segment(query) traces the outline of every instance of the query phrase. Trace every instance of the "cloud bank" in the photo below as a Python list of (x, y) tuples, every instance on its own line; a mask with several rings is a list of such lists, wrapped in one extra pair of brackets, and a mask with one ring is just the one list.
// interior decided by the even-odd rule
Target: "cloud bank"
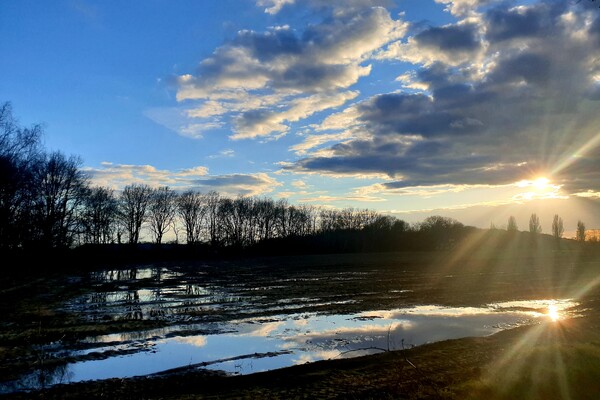
[[(309, 24), (301, 32), (286, 25), (273, 27), (264, 32), (245, 30), (239, 31), (233, 40), (216, 49), (211, 56), (201, 61), (195, 73), (177, 76), (177, 100), (188, 105), (188, 116), (197, 120), (195, 126), (214, 126), (215, 121), (226, 121), (233, 126), (232, 139), (245, 139), (284, 134), (289, 131), (291, 123), (303, 120), (316, 113), (338, 107), (358, 96), (358, 91), (347, 90), (372, 71), (372, 67), (368, 62), (373, 53), (386, 44), (403, 36), (408, 26), (404, 21), (393, 19), (385, 8), (373, 6), (373, 2), (355, 0), (342, 7), (340, 2), (307, 1), (301, 5), (316, 8), (323, 17), (322, 22)], [(298, 6), (294, 0), (258, 1), (258, 7), (265, 7), (265, 12), (275, 14), (287, 6)]]
[(416, 29), (408, 37), (399, 39), (382, 48), (376, 55), (382, 61), (411, 63), (414, 69), (397, 80), (405, 86), (397, 91), (375, 95), (335, 115), (346, 117), (343, 124), (329, 124), (330, 129), (323, 138), (334, 138), (351, 128), (362, 133), (360, 138), (348, 138), (312, 155), (310, 144), (321, 145), (319, 129), (292, 150), (308, 155), (285, 167), (289, 171), (338, 175), (385, 174), (395, 181), (384, 183), (390, 189), (409, 187), (447, 185), (501, 185), (546, 175), (566, 193), (597, 192), (600, 185), (600, 150), (598, 101), (600, 96), (600, 12), (594, 7), (562, 1), (526, 2), (462, 1), (438, 0), (457, 18), (453, 24)]

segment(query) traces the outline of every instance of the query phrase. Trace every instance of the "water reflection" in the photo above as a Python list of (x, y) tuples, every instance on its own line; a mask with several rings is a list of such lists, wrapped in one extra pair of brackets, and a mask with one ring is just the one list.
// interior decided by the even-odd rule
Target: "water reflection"
[[(356, 356), (458, 337), (488, 335), (507, 328), (544, 321), (555, 321), (569, 316), (569, 309), (577, 305), (574, 301), (549, 299), (505, 302), (475, 307), (448, 307), (433, 305), (355, 312), (365, 308), (365, 298), (375, 298), (380, 305), (386, 299), (395, 300), (384, 304), (403, 304), (413, 291), (406, 289), (400, 284), (381, 288), (381, 292), (358, 290), (355, 282), (365, 278), (365, 273), (358, 272), (320, 271), (318, 279), (304, 273), (276, 276), (242, 272), (235, 279), (211, 270), (157, 267), (94, 272), (88, 277), (92, 291), (65, 303), (65, 311), (80, 315), (84, 319), (122, 321), (154, 320), (167, 326), (163, 328), (89, 337), (74, 343), (57, 343), (49, 353), (50, 358), (76, 360), (65, 365), (63, 372), (36, 371), (11, 384), (13, 388), (31, 388), (66, 382), (152, 374), (175, 368), (206, 368), (238, 374), (245, 374), (325, 359)], [(324, 290), (324, 286), (316, 286), (311, 293), (309, 285), (337, 285), (349, 281), (349, 286), (336, 286), (334, 290)], [(35, 380), (35, 376), (44, 376), (43, 380)]]
[[(75, 381), (146, 375), (177, 368), (207, 368), (237, 374), (245, 374), (325, 359), (357, 356), (449, 339), (471, 336), (485, 336), (507, 328), (565, 317), (577, 303), (568, 300), (536, 300), (490, 304), (483, 307), (449, 307), (427, 305), (389, 310), (378, 310), (348, 314), (324, 315), (313, 313), (283, 314), (262, 318), (244, 318), (222, 323), (176, 325), (165, 328), (121, 334), (104, 335), (83, 340), (80, 344), (90, 348), (71, 352), (71, 357), (79, 357), (81, 361), (67, 365), (68, 376), (61, 376), (61, 380)], [(27, 377), (20, 383), (21, 387), (34, 384), (31, 377)], [(59, 383), (53, 378), (43, 384)], [(133, 293), (130, 301), (134, 304), (137, 300)]]

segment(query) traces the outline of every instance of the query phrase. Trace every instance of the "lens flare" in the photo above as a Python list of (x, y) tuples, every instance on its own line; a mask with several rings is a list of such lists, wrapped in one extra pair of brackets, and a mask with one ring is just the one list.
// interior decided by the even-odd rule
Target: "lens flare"
[(550, 319), (554, 322), (558, 321), (561, 317), (557, 307), (554, 305), (549, 305), (548, 308), (548, 315)]

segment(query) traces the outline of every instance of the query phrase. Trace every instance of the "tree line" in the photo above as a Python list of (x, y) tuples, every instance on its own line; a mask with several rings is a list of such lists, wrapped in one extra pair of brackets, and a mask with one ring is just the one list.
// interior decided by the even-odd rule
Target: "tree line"
[(153, 188), (145, 184), (130, 184), (118, 193), (107, 187), (92, 186), (88, 178), (81, 168), (82, 161), (79, 157), (65, 155), (58, 151), (46, 152), (41, 143), (41, 126), (21, 127), (13, 116), (10, 103), (4, 103), (0, 109), (0, 245), (4, 249), (30, 248), (66, 248), (86, 244), (138, 244), (142, 240), (144, 228), (154, 243), (161, 244), (169, 232), (176, 243), (207, 244), (213, 247), (246, 248), (276, 239), (321, 235), (323, 240), (334, 232), (369, 232), (383, 241), (385, 237), (402, 235), (410, 231), (430, 236), (437, 242), (449, 243), (454, 240), (452, 232), (462, 229), (463, 225), (457, 221), (442, 217), (430, 217), (422, 223), (411, 226), (405, 221), (369, 210), (349, 208), (341, 210), (324, 209), (307, 205), (290, 205), (286, 199), (274, 200), (269, 198), (247, 197), (228, 198), (214, 191), (203, 193), (191, 190), (178, 192), (168, 187)]
[[(285, 199), (275, 200), (263, 197), (226, 197), (214, 191), (203, 193), (191, 190), (180, 192), (165, 186), (156, 188), (143, 184), (132, 184), (117, 192), (107, 187), (93, 186), (81, 168), (82, 159), (55, 151), (47, 152), (41, 144), (42, 129), (38, 124), (28, 128), (20, 126), (13, 116), (10, 103), (5, 103), (0, 109), (0, 249), (50, 248), (68, 248), (83, 245), (129, 244), (134, 245), (149, 239), (156, 244), (162, 244), (168, 236), (172, 242), (208, 246), (216, 249), (281, 248), (303, 246), (313, 249), (348, 251), (451, 248), (475, 228), (465, 226), (452, 218), (433, 216), (413, 225), (392, 216), (383, 215), (371, 210), (348, 208), (340, 210), (326, 209), (308, 205), (292, 205)], [(553, 235), (559, 239), (564, 232), (562, 219), (556, 215), (553, 225)], [(529, 222), (530, 233), (541, 233), (539, 218), (534, 213)], [(517, 231), (516, 220), (510, 216), (507, 231)], [(581, 220), (578, 225), (578, 238), (585, 239), (585, 228)]]
[[(561, 216), (555, 213), (551, 227), (551, 234), (557, 240), (562, 238), (564, 233), (564, 224)], [(529, 220), (529, 232), (533, 234), (542, 234), (542, 229), (539, 217), (536, 213), (532, 213)], [(584, 242), (586, 239), (586, 225), (580, 220), (578, 219), (575, 239), (580, 242)], [(509, 216), (507, 226), (507, 231), (512, 232), (518, 231), (518, 226), (514, 216)]]

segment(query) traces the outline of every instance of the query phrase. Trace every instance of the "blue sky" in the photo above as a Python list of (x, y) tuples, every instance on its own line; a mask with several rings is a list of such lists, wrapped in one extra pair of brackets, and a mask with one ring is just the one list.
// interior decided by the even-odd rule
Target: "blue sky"
[(0, 3), (0, 101), (10, 101), (21, 124), (44, 123), (46, 147), (80, 156), (94, 183), (118, 188), (136, 182), (225, 193), (286, 198), (291, 202), (339, 208), (352, 207), (377, 209), (411, 221), (433, 214), (448, 215), (475, 226), (504, 225), (508, 215), (522, 216), (521, 227), (531, 211), (540, 213), (547, 233), (553, 213), (560, 213), (571, 231), (579, 218), (600, 225), (597, 201), (600, 196), (599, 106), (600, 92), (600, 12), (592, 2), (463, 0), (314, 0), (96, 1), (83, 0), (21, 1)]

